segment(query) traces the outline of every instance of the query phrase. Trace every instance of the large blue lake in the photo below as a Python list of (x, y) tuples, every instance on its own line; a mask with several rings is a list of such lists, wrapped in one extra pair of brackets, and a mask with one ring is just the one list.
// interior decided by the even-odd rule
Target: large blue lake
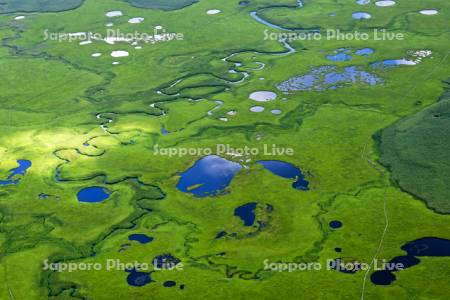
[(182, 174), (176, 187), (180, 191), (193, 194), (198, 197), (203, 197), (216, 195), (222, 192), (228, 186), (235, 175), (242, 167), (240, 164), (236, 163), (215, 155), (209, 155), (197, 160), (194, 165)]

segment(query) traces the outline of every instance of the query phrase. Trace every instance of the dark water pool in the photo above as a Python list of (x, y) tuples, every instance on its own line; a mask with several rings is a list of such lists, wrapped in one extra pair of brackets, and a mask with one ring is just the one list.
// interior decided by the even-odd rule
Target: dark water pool
[(144, 234), (132, 234), (127, 238), (131, 241), (136, 241), (142, 244), (146, 244), (152, 241), (153, 241), (154, 238), (152, 237), (150, 237)]
[(257, 203), (256, 202), (252, 202), (243, 205), (236, 208), (234, 212), (234, 215), (239, 217), (244, 222), (244, 226), (251, 226), (254, 224), (255, 220), (255, 211)]
[(19, 166), (10, 170), (9, 169), (9, 174), (6, 180), (0, 180), (0, 185), (14, 185), (19, 183), (20, 181), (21, 180), (17, 177), (23, 176), (25, 175), (27, 171), (31, 166), (32, 165), (31, 161), (27, 160), (16, 160), (19, 165)]
[(85, 188), (79, 191), (77, 195), (78, 201), (92, 203), (101, 202), (109, 198), (110, 194), (111, 194), (109, 190), (105, 188), (97, 186), (95, 186), (91, 187)]
[(176, 286), (176, 282), (174, 281), (172, 281), (168, 280), (170, 281), (165, 281), (163, 284), (164, 287), (172, 287)]
[(137, 287), (141, 287), (146, 285), (153, 281), (151, 278), (151, 272), (142, 272), (138, 271), (135, 269), (126, 270), (129, 274), (127, 277), (127, 283), (131, 286)]
[(225, 231), (221, 231), (218, 233), (217, 234), (215, 238), (218, 239), (219, 239), (227, 235), (227, 232)]
[(337, 220), (332, 220), (334, 221), (329, 222), (329, 226), (333, 229), (337, 229), (342, 227), (343, 225), (343, 223), (342, 222)]
[(153, 258), (152, 262), (155, 268), (162, 269), (169, 269), (173, 267), (181, 262), (181, 260), (169, 253), (165, 253), (157, 256)]
[(275, 160), (261, 160), (256, 163), (263, 165), (265, 169), (269, 170), (272, 173), (281, 177), (294, 180), (292, 187), (296, 189), (305, 191), (309, 189), (308, 188), (309, 182), (304, 179), (304, 176), (299, 168), (289, 163), (281, 161)]
[[(390, 263), (401, 263), (405, 269), (418, 265), (421, 261), (418, 257), (446, 257), (450, 256), (450, 240), (434, 237), (426, 237), (409, 242), (402, 246), (401, 249), (407, 253), (407, 255), (395, 257), (388, 262)], [(395, 272), (399, 272), (402, 270), (387, 270), (385, 269), (376, 271), (371, 274), (371, 281), (376, 285), (391, 285), (396, 279)]]

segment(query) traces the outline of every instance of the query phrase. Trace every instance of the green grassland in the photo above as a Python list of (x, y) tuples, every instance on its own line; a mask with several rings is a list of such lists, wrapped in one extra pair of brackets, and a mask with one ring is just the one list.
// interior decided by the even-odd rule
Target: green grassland
[[(370, 280), (371, 270), (348, 274), (330, 270), (283, 272), (264, 271), (264, 262), (324, 262), (341, 257), (369, 263), (375, 258), (388, 260), (405, 253), (399, 248), (406, 242), (428, 236), (450, 239), (448, 164), (448, 99), (444, 95), (449, 71), (450, 5), (444, 0), (398, 0), (394, 7), (359, 6), (354, 1), (308, 0), (301, 9), (296, 0), (250, 0), (246, 7), (236, 1), (157, 1), (87, 0), (83, 1), (7, 1), (0, 5), (0, 180), (6, 178), (18, 159), (29, 159), (33, 164), (17, 185), (0, 186), (0, 299), (363, 299), (447, 299), (450, 292), (450, 257), (421, 258), (421, 264), (395, 274), (398, 280), (388, 286), (373, 285)], [(223, 195), (200, 199), (176, 189), (179, 175), (202, 156), (169, 157), (155, 154), (152, 147), (213, 148), (218, 144), (263, 148), (264, 144), (293, 148), (296, 155), (249, 155), (248, 168), (238, 172)], [(154, 281), (140, 288), (127, 285), (127, 272), (119, 270), (61, 272), (43, 271), (43, 262), (106, 263), (107, 259), (119, 259), (124, 262), (147, 262), (162, 253), (171, 253), (184, 263), (184, 271), (155, 271), (150, 275)], [(371, 86), (359, 83), (334, 90), (281, 93), (275, 86), (294, 76), (307, 74), (314, 66), (337, 65), (339, 70), (356, 65), (382, 78), (385, 83)], [(280, 41), (264, 39), (264, 31), (279, 32), (251, 18), (252, 10), (269, 22), (288, 28), (315, 28), (372, 33), (375, 27), (406, 35), (404, 40), (295, 40), (289, 44), (297, 51), (290, 54)], [(106, 35), (108, 21), (124, 32), (150, 32), (159, 24), (170, 32), (183, 33), (183, 40), (144, 44), (139, 50), (129, 43), (96, 41), (87, 45), (66, 41), (45, 40), (45, 31), (72, 33), (90, 31)], [(300, 167), (310, 184), (308, 192), (291, 189), (291, 181), (277, 177), (253, 162), (263, 159), (283, 160)], [(271, 213), (256, 212), (267, 225), (261, 230), (245, 227), (234, 214), (234, 208), (249, 202), (274, 206)], [(400, 59), (417, 50), (431, 50), (433, 54), (414, 66), (373, 69), (368, 64), (387, 59)], [(112, 192), (109, 199), (101, 203), (80, 203), (75, 194), (89, 185), (106, 187)], [(353, 50), (369, 47), (376, 51), (368, 57), (354, 55), (352, 61), (332, 62), (324, 57), (342, 46)], [(258, 104), (247, 97), (257, 90), (275, 91), (279, 98), (262, 104), (266, 111), (254, 114), (248, 109)], [(155, 238), (148, 244), (133, 243), (124, 251), (118, 251), (132, 233), (144, 233)], [(370, 20), (352, 20), (351, 12), (368, 11), (373, 15)], [(439, 14), (432, 16), (420, 15), (419, 9), (438, 8)], [(345, 226), (338, 230), (329, 229), (330, 220), (341, 220)], [(116, 50), (129, 51), (129, 57), (113, 58), (109, 54)], [(170, 279), (186, 287), (165, 288), (162, 283)], [(214, 238), (221, 230), (237, 233), (235, 237)], [(123, 16), (108, 19), (106, 12), (122, 10)], [(132, 17), (144, 17), (142, 24), (127, 23)], [(218, 15), (206, 15), (209, 9), (221, 9)], [(270, 114), (271, 109), (282, 109), (281, 115)], [(40, 200), (41, 192), (50, 196)], [(20, 13), (25, 19), (13, 19)], [(161, 134), (162, 127), (170, 134)]]

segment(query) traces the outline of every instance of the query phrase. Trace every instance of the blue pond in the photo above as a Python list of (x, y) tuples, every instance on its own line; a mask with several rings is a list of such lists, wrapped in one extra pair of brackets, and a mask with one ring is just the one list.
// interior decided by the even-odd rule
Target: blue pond
[(177, 189), (183, 192), (191, 193), (198, 197), (212, 196), (221, 193), (228, 186), (235, 175), (242, 167), (240, 164), (230, 161), (215, 155), (209, 155), (198, 160), (193, 166), (183, 173), (177, 185)]
[(362, 19), (370, 19), (371, 17), (372, 16), (368, 13), (364, 12), (355, 12), (353, 13), (352, 14), (352, 18), (355, 19), (361, 20)]
[(0, 185), (11, 185), (18, 184), (20, 180), (16, 177), (19, 176), (23, 176), (27, 173), (26, 172), (31, 166), (32, 165), (31, 161), (27, 160), (16, 160), (19, 165), (18, 167), (13, 169), (9, 170), (9, 174), (6, 180), (0, 180)]
[(396, 278), (394, 274), (390, 271), (386, 270), (380, 270), (382, 271), (378, 271), (374, 272), (371, 276), (371, 282), (377, 285), (389, 285), (393, 282), (394, 282)]
[[(389, 261), (389, 263), (394, 264), (401, 263), (404, 270), (405, 269), (420, 264), (420, 259), (416, 257), (443, 257), (450, 256), (450, 240), (433, 237), (426, 237), (410, 242), (408, 242), (400, 248), (408, 254), (406, 255), (396, 257)], [(371, 275), (371, 282), (377, 285), (389, 285), (396, 280), (395, 272), (402, 271), (394, 268), (392, 269), (387, 269), (376, 271)]]
[[(400, 271), (398, 270), (381, 270), (374, 272), (371, 276), (371, 280), (374, 284), (379, 285), (388, 285), (395, 281), (396, 277), (393, 273), (395, 271)], [(389, 261), (390, 264), (394, 264), (401, 263), (403, 268), (409, 268), (420, 263), (419, 259), (413, 256), (405, 255), (407, 256), (399, 256)]]
[(109, 198), (110, 194), (109, 190), (105, 188), (96, 186), (91, 187), (85, 188), (79, 191), (77, 195), (78, 201), (83, 202), (87, 202), (92, 203), (101, 202)]
[(403, 65), (411, 66), (412, 65), (416, 65), (417, 63), (413, 61), (405, 59), (396, 59), (394, 60), (386, 60), (378, 62), (372, 63), (371, 66), (373, 68), (386, 68), (398, 66)]
[(168, 280), (170, 281), (165, 281), (163, 284), (164, 287), (172, 287), (176, 286), (176, 282), (174, 281), (172, 281)]
[(343, 226), (342, 222), (337, 220), (334, 220), (330, 222), (329, 225), (331, 228), (336, 229), (341, 228)]
[(131, 241), (136, 241), (142, 244), (146, 244), (152, 241), (153, 241), (154, 238), (152, 237), (150, 237), (144, 234), (132, 234), (127, 238)]
[[(348, 48), (340, 48), (336, 50), (335, 50), (333, 54), (331, 55), (327, 55), (326, 58), (332, 61), (339, 62), (349, 61), (352, 60), (352, 50)], [(367, 57), (375, 52), (372, 48), (363, 48), (355, 51), (354, 52), (355, 55)]]
[(170, 134), (169, 133), (165, 127), (164, 126), (161, 130), (161, 134), (166, 135)]
[(146, 285), (153, 281), (151, 278), (151, 271), (150, 273), (144, 272), (140, 272), (135, 269), (130, 269), (125, 271), (129, 273), (127, 277), (127, 283), (132, 286), (139, 287), (145, 286)]
[(333, 55), (327, 55), (326, 58), (332, 61), (340, 62), (352, 60), (352, 56), (350, 54), (350, 49), (342, 48), (339, 49), (335, 50)]
[(340, 71), (337, 66), (321, 66), (313, 68), (310, 73), (293, 77), (277, 85), (278, 89), (284, 92), (295, 91), (309, 91), (313, 90), (317, 91), (332, 90), (345, 87), (350, 85), (359, 83), (363, 84), (372, 85), (383, 83), (382, 79), (376, 75), (365, 71), (362, 67), (356, 66), (349, 66)]
[(251, 226), (254, 224), (255, 220), (255, 211), (257, 203), (256, 202), (252, 202), (242, 205), (235, 209), (234, 214), (236, 216), (240, 217), (244, 222), (244, 226)]
[(260, 161), (257, 161), (257, 163), (262, 164), (264, 168), (268, 170), (274, 174), (284, 178), (295, 180), (292, 184), (292, 187), (299, 190), (308, 190), (309, 182), (304, 179), (304, 176), (299, 168), (289, 163), (281, 161), (273, 160), (264, 160)]
[(332, 55), (330, 55), (326, 56), (327, 59), (338, 62), (348, 61), (352, 59), (351, 55), (346, 54), (342, 52)]
[(368, 56), (374, 53), (374, 50), (371, 48), (361, 48), (363, 49), (356, 50), (355, 53), (357, 55), (364, 56)]

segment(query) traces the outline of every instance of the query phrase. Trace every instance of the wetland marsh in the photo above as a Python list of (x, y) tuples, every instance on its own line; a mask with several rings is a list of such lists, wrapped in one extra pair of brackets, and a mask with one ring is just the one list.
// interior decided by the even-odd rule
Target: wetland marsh
[[(78, 0), (58, 1), (4, 0), (0, 5), (0, 274), (0, 299), (273, 299), (447, 299), (449, 294), (450, 154), (450, 46), (450, 1), (441, 0), (352, 1), (314, 0), (241, 1), (199, 0)], [(368, 265), (368, 270), (325, 268), (329, 261)], [(274, 270), (265, 266), (266, 261), (285, 266), (324, 266), (318, 269)], [(342, 32), (344, 37), (367, 35), (365, 40), (326, 36), (329, 30)], [(204, 149), (217, 149), (217, 145), (228, 145), (226, 151), (205, 153)], [(170, 149), (192, 149), (181, 155), (170, 155)], [(404, 270), (388, 269), (389, 264), (403, 264)], [(139, 36), (117, 36), (117, 31)]]

